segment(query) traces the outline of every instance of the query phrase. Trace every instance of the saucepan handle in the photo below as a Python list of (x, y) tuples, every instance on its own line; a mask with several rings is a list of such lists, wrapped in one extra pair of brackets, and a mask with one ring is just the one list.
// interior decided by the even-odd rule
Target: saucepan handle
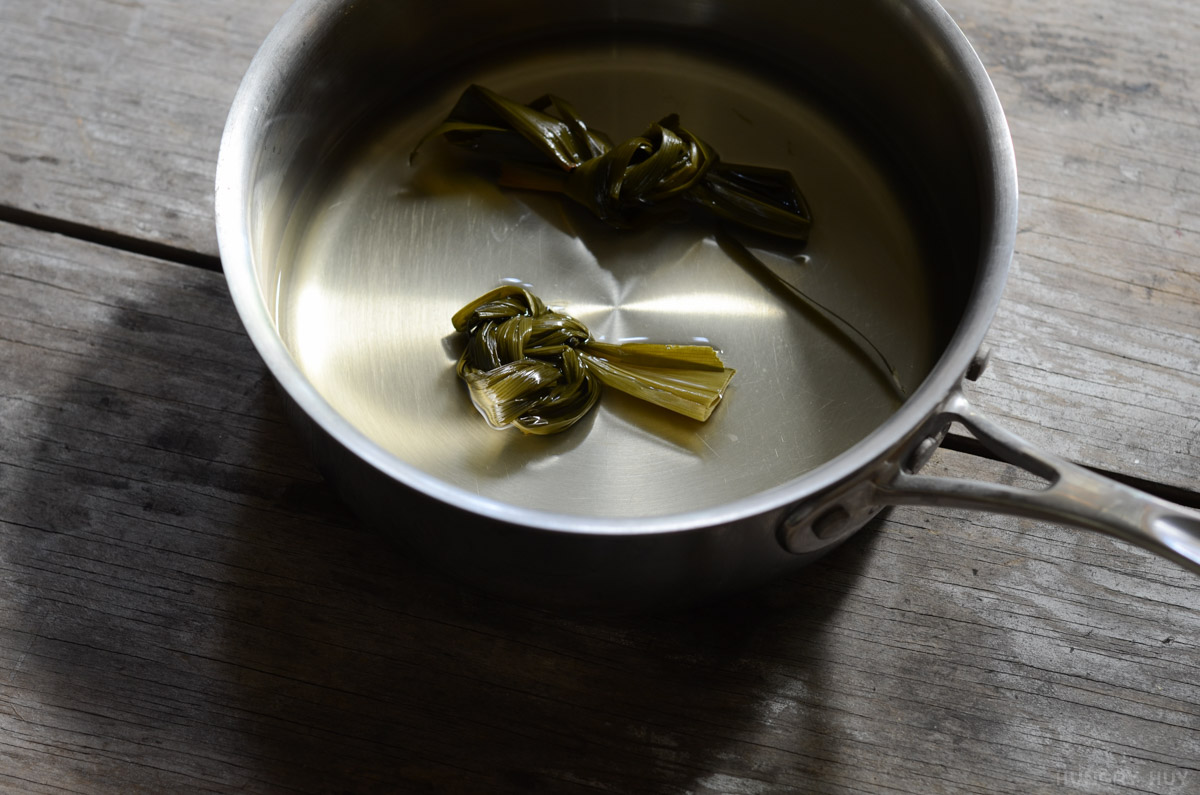
[(961, 422), (984, 446), (1001, 458), (1049, 482), (1043, 489), (1034, 490), (969, 480), (923, 475), (901, 465), (885, 482), (875, 484), (877, 503), (896, 505), (932, 505), (983, 510), (1067, 524), (1104, 533), (1158, 554), (1200, 574), (1200, 513), (1143, 492), (1042, 451), (979, 413), (959, 391), (945, 403), (938, 423), (945, 429), (951, 420)]

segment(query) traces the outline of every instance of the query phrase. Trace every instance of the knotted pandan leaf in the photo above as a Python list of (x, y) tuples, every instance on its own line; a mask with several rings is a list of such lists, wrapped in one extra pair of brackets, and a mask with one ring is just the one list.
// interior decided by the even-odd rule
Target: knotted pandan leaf
[(643, 134), (615, 145), (605, 133), (588, 127), (570, 103), (548, 94), (524, 106), (476, 84), (466, 89), (444, 122), (421, 139), (411, 157), (431, 138), (439, 137), (501, 164), (499, 181), (504, 186), (560, 193), (587, 208), (600, 219), (616, 227), (629, 227), (649, 212), (669, 214), (690, 204), (700, 206), (728, 222), (796, 241), (806, 241), (812, 221), (810, 208), (789, 171), (723, 162), (711, 146), (682, 126), (674, 113), (649, 127)]
[(513, 426), (528, 434), (548, 434), (563, 431), (585, 416), (598, 400), (602, 384), (703, 422), (711, 415), (735, 371), (725, 367), (715, 350), (708, 346), (631, 343), (616, 345), (592, 340), (586, 327), (573, 317), (547, 308), (541, 300), (520, 286), (498, 287), (465, 306), (451, 318), (456, 330), (468, 335), (468, 340), (455, 371), (467, 385), (472, 402), (492, 427), (499, 429)]

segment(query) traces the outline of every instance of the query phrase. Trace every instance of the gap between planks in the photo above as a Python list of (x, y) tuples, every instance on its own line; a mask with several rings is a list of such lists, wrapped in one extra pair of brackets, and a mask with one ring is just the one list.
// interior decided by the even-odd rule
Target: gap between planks
[(7, 205), (0, 205), (0, 221), (99, 245), (110, 248), (216, 272), (222, 271), (220, 259), (216, 256), (139, 237), (99, 228), (53, 216), (34, 212)]

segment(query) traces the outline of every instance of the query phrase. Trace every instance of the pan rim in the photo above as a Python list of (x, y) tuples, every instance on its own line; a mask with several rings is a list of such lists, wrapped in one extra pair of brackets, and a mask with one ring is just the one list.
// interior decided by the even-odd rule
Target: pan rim
[(710, 508), (647, 517), (593, 517), (518, 506), (480, 495), (431, 475), (388, 452), (337, 412), (304, 376), (279, 334), (258, 283), (251, 243), (251, 216), (253, 153), (244, 150), (254, 120), (280, 88), (281, 65), (295, 62), (308, 44), (305, 32), (320, 28), (341, 12), (340, 3), (327, 0), (299, 0), (285, 12), (253, 59), (237, 91), (222, 136), (216, 171), (215, 209), (218, 246), (230, 294), (248, 335), (276, 382), (311, 422), (373, 469), (412, 490), (482, 518), (530, 528), (576, 534), (629, 536), (689, 531), (730, 524), (801, 503), (836, 484), (863, 477), (867, 469), (915, 431), (958, 388), (967, 367), (980, 348), (1000, 300), (1014, 248), (1017, 223), (1017, 174), (1011, 137), (998, 96), (977, 53), (946, 11), (933, 0), (907, 0), (905, 8), (953, 59), (970, 89), (969, 98), (986, 137), (986, 162), (979, 163), (982, 184), (990, 193), (980, 197), (983, 219), (978, 274), (956, 331), (923, 383), (896, 412), (848, 450), (792, 480)]

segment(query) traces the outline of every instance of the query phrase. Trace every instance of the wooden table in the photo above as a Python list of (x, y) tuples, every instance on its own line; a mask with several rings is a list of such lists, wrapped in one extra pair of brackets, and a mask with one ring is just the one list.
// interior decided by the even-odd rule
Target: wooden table
[[(804, 575), (712, 608), (685, 613), (590, 619), (505, 604), (464, 589), (404, 557), (358, 523), (315, 473), (281, 414), (279, 399), (234, 314), (219, 269), (212, 218), (212, 179), (220, 132), (241, 73), (287, 1), (8, 0), (0, 4), (0, 788), (10, 792), (783, 792), (1200, 792), (1200, 578), (1116, 541), (1038, 522), (946, 510), (898, 509)], [(995, 363), (969, 394), (982, 408), (1041, 446), (1196, 504), (1200, 501), (1200, 9), (1190, 0), (952, 0), (947, 7), (977, 47), (1008, 111), (1021, 175), (1021, 224), (1010, 282), (990, 338)], [(1029, 478), (972, 453), (940, 451), (934, 470), (1021, 483)]]

